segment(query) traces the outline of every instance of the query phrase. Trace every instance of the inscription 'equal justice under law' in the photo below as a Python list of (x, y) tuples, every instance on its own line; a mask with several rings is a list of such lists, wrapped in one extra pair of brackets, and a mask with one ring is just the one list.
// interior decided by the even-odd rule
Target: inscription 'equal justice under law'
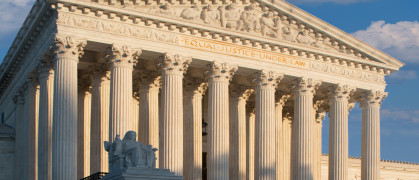
[(302, 68), (308, 67), (308, 63), (301, 60), (297, 60), (292, 57), (285, 57), (285, 55), (276, 53), (271, 53), (264, 51), (233, 45), (218, 42), (214, 41), (210, 41), (198, 39), (194, 39), (185, 37), (179, 41), (182, 45), (193, 48), (198, 49), (202, 49), (212, 51), (216, 51), (221, 53), (225, 53), (234, 55), (243, 56), (260, 59), (263, 60), (267, 60), (284, 64), (295, 66)]

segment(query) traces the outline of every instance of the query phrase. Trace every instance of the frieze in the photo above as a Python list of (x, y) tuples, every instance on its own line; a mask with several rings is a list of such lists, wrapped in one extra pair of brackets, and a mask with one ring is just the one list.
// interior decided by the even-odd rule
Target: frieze
[(338, 75), (355, 79), (359, 79), (365, 81), (381, 83), (385, 83), (385, 80), (384, 75), (366, 72), (361, 70), (349, 68), (342, 66), (330, 64), (319, 62), (311, 62), (310, 65), (310, 70)]
[(157, 31), (157, 30), (135, 26), (123, 24), (122, 23), (110, 22), (83, 16), (77, 16), (65, 13), (59, 13), (58, 17), (57, 24), (61, 24), (69, 26), (98, 31), (122, 35), (151, 40), (159, 41), (168, 43), (173, 44), (178, 44), (179, 40), (179, 36), (174, 34), (168, 33), (162, 33)]
[(179, 45), (184, 47), (237, 56), (255, 59), (294, 67), (302, 69), (307, 69), (319, 72), (334, 74), (354, 79), (358, 79), (371, 82), (385, 83), (384, 74), (378, 74), (366, 72), (360, 69), (355, 69), (338, 65), (330, 64), (322, 62), (318, 62), (294, 56), (278, 53), (271, 51), (267, 51), (255, 48), (212, 40), (183, 35), (155, 29), (133, 25), (114, 22), (104, 20), (90, 17), (75, 15), (68, 13), (59, 13), (57, 23), (63, 25), (85, 29), (98, 31), (121, 35), (129, 36), (142, 39), (164, 42), (165, 43)]

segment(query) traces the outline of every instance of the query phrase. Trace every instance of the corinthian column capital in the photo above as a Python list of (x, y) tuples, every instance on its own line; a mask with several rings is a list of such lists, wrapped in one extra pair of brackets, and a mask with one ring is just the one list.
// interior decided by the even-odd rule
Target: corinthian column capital
[(254, 78), (252, 82), (254, 86), (261, 88), (275, 89), (278, 85), (280, 81), (283, 77), (284, 76), (283, 74), (279, 74), (272, 71), (267, 71), (264, 70), (254, 73), (253, 78)]
[(166, 53), (158, 58), (160, 62), (158, 65), (158, 69), (160, 69), (163, 74), (171, 74), (182, 75), (187, 72), (186, 71), (190, 63), (192, 62), (191, 58), (187, 58), (182, 56), (183, 55), (177, 54)]
[(68, 58), (79, 61), (78, 60), (78, 58), (82, 56), (84, 53), (84, 48), (88, 41), (84, 40), (77, 39), (73, 36), (69, 36), (57, 34), (54, 39), (55, 45), (54, 43), (53, 49), (58, 58)]
[(194, 95), (200, 95), (200, 96), (204, 95), (208, 87), (208, 83), (203, 80), (203, 79), (191, 77), (186, 77), (183, 79), (184, 87), (185, 94), (191, 93)]
[(106, 61), (112, 65), (110, 66), (126, 66), (132, 68), (133, 64), (135, 66), (138, 61), (138, 57), (141, 55), (142, 51), (141, 49), (133, 49), (125, 45), (120, 45), (112, 44), (112, 46), (107, 49), (106, 54)]
[(20, 105), (24, 104), (24, 95), (25, 91), (24, 87), (21, 87), (17, 88), (17, 89), (13, 97), (13, 99), (14, 103), (18, 105), (20, 104)]
[(230, 93), (231, 97), (236, 98), (239, 100), (243, 100), (245, 101), (249, 100), (250, 96), (254, 93), (254, 89), (252, 89), (246, 86), (234, 84), (231, 84), (229, 88)]
[(281, 106), (283, 107), (287, 101), (288, 101), (291, 96), (292, 95), (287, 95), (280, 91), (278, 91), (276, 92), (275, 101), (277, 106)]
[(207, 77), (211, 80), (218, 81), (223, 81), (227, 82), (231, 81), (234, 74), (237, 70), (237, 66), (233, 66), (228, 64), (228, 63), (213, 62), (208, 65), (208, 70), (206, 73)]
[(96, 64), (90, 67), (92, 71), (92, 78), (94, 81), (99, 80), (101, 80), (98, 82), (105, 80), (110, 80), (110, 75), (109, 66), (107, 64), (103, 63), (96, 63)]
[(328, 93), (332, 96), (330, 97), (332, 101), (341, 101), (343, 100), (348, 101), (351, 95), (353, 95), (355, 88), (351, 87), (352, 86), (339, 84), (334, 86), (329, 87)]
[(376, 105), (381, 106), (382, 100), (388, 96), (388, 92), (378, 91), (371, 90), (363, 93), (362, 94), (360, 98), (360, 105), (363, 109), (364, 108), (367, 106)]
[(321, 84), (321, 81), (314, 80), (310, 78), (302, 77), (293, 81), (290, 88), (294, 90), (294, 93), (304, 95), (309, 95), (309, 94), (313, 95), (317, 89)]
[(39, 64), (37, 69), (39, 74), (40, 78), (48, 77), (49, 75), (53, 74), (53, 71), (52, 71), (54, 67), (53, 56), (48, 52), (42, 56)]
[(93, 91), (92, 90), (91, 82), (92, 80), (91, 74), (85, 74), (78, 78), (79, 79), (78, 84), (78, 92), (81, 94), (89, 92)]
[(154, 71), (140, 70), (135, 76), (134, 82), (138, 82), (138, 89), (141, 90), (147, 89), (154, 90), (158, 90), (161, 86), (161, 77), (159, 76), (157, 71)]

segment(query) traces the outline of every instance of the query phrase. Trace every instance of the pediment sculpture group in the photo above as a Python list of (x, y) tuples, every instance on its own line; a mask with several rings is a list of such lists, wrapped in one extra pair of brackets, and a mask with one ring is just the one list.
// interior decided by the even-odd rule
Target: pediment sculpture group
[(116, 136), (113, 142), (109, 142), (105, 141), (104, 143), (105, 149), (108, 153), (109, 157), (109, 170), (111, 171), (121, 169), (126, 169), (130, 167), (156, 168), (156, 161), (157, 159), (155, 153), (158, 150), (150, 145), (145, 145), (141, 143), (136, 141), (136, 132), (132, 131), (128, 131), (122, 140), (120, 139), (119, 135)]
[(265, 11), (260, 10), (259, 4), (253, 2), (249, 6), (239, 7), (234, 3), (215, 7), (210, 4), (203, 7), (201, 7), (197, 4), (187, 8), (180, 10), (172, 8), (168, 3), (164, 4), (156, 8), (150, 10), (150, 12), (173, 17), (180, 17), (187, 20), (235, 30), (253, 33), (260, 33), (261, 35), (312, 46), (322, 48), (325, 40), (321, 37), (315, 37), (312, 30), (299, 27), (295, 21), (285, 19), (285, 16), (281, 18), (277, 12), (271, 10)]

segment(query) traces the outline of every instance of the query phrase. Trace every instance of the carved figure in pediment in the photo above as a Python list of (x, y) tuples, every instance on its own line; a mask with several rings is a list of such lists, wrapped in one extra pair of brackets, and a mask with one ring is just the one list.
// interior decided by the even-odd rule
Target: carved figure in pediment
[(242, 10), (238, 8), (237, 8), (236, 4), (233, 3), (225, 7), (222, 7), (221, 12), (221, 17), (222, 26), (231, 29), (236, 29), (240, 20), (240, 18)]
[(211, 5), (207, 5), (209, 6), (204, 7), (201, 14), (201, 18), (204, 22), (205, 23), (212, 25), (216, 25), (220, 26), (221, 21), (220, 18), (220, 12)]
[(309, 31), (308, 30), (304, 30), (299, 33), (298, 34), (296, 38), (297, 42), (302, 44), (311, 45), (313, 44), (313, 40), (312, 39), (309, 35)]
[(242, 12), (240, 19), (237, 29), (238, 30), (250, 32), (259, 32), (260, 30), (260, 14), (257, 10), (258, 4), (254, 2), (250, 5), (244, 8), (246, 9)]
[(324, 39), (321, 37), (319, 37), (316, 42), (313, 43), (313, 46), (320, 48), (323, 48), (324, 46)]
[(155, 9), (150, 10), (150, 12), (151, 12), (164, 15), (171, 16), (176, 16), (176, 11), (170, 7), (171, 6), (167, 3), (164, 4)]
[(282, 27), (282, 31), (283, 39), (288, 41), (295, 42), (298, 35), (297, 27), (296, 22), (291, 20), (289, 24), (288, 22), (286, 20), (285, 23), (288, 23), (286, 26)]
[(199, 21), (201, 20), (200, 15), (201, 17), (201, 11), (202, 11), (200, 7), (198, 6), (200, 5), (194, 5), (190, 7), (185, 9), (181, 12), (181, 17), (185, 19), (195, 21)]
[(279, 18), (275, 18), (274, 15), (275, 14), (271, 11), (267, 13), (260, 19), (261, 28), (261, 32), (265, 37), (265, 35), (277, 38), (280, 36), (280, 32), (281, 26), (280, 28), (281, 23)]

